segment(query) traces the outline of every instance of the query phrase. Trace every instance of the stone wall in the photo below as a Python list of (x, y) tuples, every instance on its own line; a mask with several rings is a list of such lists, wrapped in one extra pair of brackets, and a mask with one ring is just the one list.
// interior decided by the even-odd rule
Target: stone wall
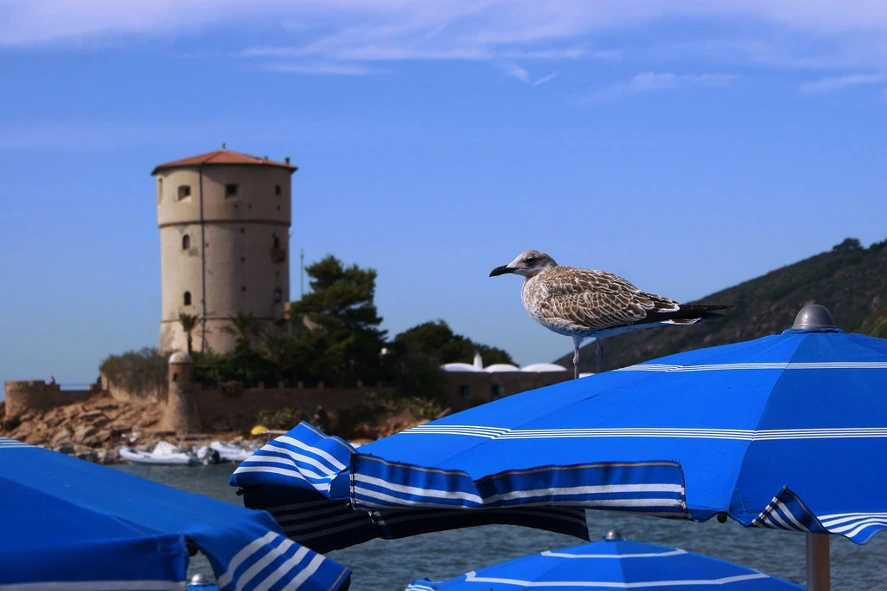
[[(261, 410), (273, 412), (289, 408), (310, 415), (321, 405), (327, 412), (355, 407), (367, 393), (374, 392), (382, 395), (395, 392), (393, 387), (363, 386), (348, 388), (303, 387), (299, 388), (263, 387), (244, 389), (238, 392), (228, 393), (217, 387), (209, 388), (194, 383), (192, 394), (196, 401), (200, 422), (204, 430), (213, 431), (233, 430), (256, 424), (257, 415)], [(561, 382), (573, 378), (570, 371), (558, 372), (451, 372), (447, 374), (446, 386), (439, 396), (440, 407), (456, 412), (513, 394)]]
[(240, 428), (246, 425), (255, 425), (257, 414), (263, 410), (274, 412), (289, 408), (311, 414), (321, 405), (328, 412), (356, 406), (367, 392), (375, 392), (380, 394), (392, 392), (394, 388), (380, 387), (346, 388), (325, 388), (321, 387), (303, 388), (253, 388), (245, 389), (238, 393), (226, 393), (219, 389), (204, 389), (197, 385), (194, 394), (196, 398), (201, 422), (204, 428), (213, 431), (221, 431)]
[(18, 416), (29, 410), (43, 410), (86, 400), (95, 394), (101, 391), (101, 387), (91, 383), (88, 390), (61, 390), (60, 384), (50, 383), (40, 380), (28, 380), (24, 381), (5, 381), (6, 415), (10, 418)]
[(133, 392), (120, 385), (117, 384), (101, 373), (101, 382), (100, 389), (109, 393), (111, 397), (118, 401), (125, 402), (148, 401), (156, 403), (166, 400), (167, 394), (167, 388), (165, 384), (163, 387), (149, 388), (139, 392)]
[(456, 412), (521, 392), (539, 388), (562, 382), (572, 378), (572, 372), (566, 370), (561, 372), (531, 372), (525, 371), (491, 372), (452, 371), (447, 373), (446, 387), (439, 397), (441, 406)]
[[(359, 404), (366, 394), (373, 392), (383, 395), (393, 393), (393, 387), (377, 387), (329, 388), (321, 387), (275, 388), (267, 387), (249, 388), (233, 392), (217, 387), (208, 388), (199, 384), (191, 384), (187, 396), (195, 401), (202, 431), (213, 432), (235, 430), (254, 425), (260, 411), (274, 412), (285, 409), (292, 409), (309, 416), (321, 405), (327, 412), (351, 408)], [(448, 372), (446, 384), (439, 396), (440, 405), (453, 413), (513, 394), (561, 382), (571, 378), (571, 372)], [(102, 390), (101, 385), (90, 384), (90, 390), (62, 390), (58, 384), (48, 384), (43, 381), (8, 381), (5, 385), (7, 418), (18, 416), (29, 410), (47, 409), (83, 401)], [(147, 400), (146, 396), (137, 396), (109, 383), (106, 392), (121, 401)], [(151, 400), (165, 406), (165, 394), (162, 401)]]

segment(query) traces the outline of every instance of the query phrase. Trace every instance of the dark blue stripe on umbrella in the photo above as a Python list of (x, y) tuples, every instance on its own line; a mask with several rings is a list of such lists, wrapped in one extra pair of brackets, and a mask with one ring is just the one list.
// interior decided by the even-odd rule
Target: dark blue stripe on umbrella
[(408, 506), (420, 507), (485, 508), (531, 506), (538, 505), (601, 508), (672, 515), (676, 517), (689, 517), (684, 499), (683, 478), (680, 467), (675, 462), (613, 462), (567, 466), (544, 466), (528, 470), (508, 471), (474, 481), (466, 472), (454, 470), (440, 470), (387, 461), (358, 453), (352, 457), (352, 502), (356, 508), (379, 509)]
[[(320, 553), (349, 546), (376, 538), (395, 539), (423, 533), (491, 524), (502, 524), (527, 526), (588, 539), (584, 510), (580, 508), (546, 508), (516, 507), (507, 510), (495, 509), (465, 512), (458, 505), (441, 502), (418, 508), (408, 503), (394, 503), (371, 507), (357, 506), (348, 498), (349, 464), (358, 457), (355, 448), (340, 438), (326, 435), (306, 423), (301, 423), (285, 435), (275, 439), (242, 463), (232, 476), (230, 484), (243, 488), (245, 505), (250, 508), (268, 510), (289, 538)], [(505, 480), (490, 479), (483, 487), (491, 492)], [(370, 489), (378, 488), (377, 494), (389, 494), (390, 490), (370, 483)], [(340, 486), (345, 496), (337, 497), (336, 485)], [(490, 507), (507, 507), (506, 503)]]
[(423, 509), (417, 510), (355, 511), (349, 501), (331, 501), (319, 493), (310, 493), (276, 485), (260, 485), (244, 489), (244, 502), (246, 507), (266, 510), (272, 515), (286, 535), (299, 544), (321, 553), (350, 546), (376, 538), (396, 539), (424, 533), (491, 524), (504, 524), (539, 528), (588, 540), (588, 535), (584, 509), (539, 508), (499, 509), (476, 511)]

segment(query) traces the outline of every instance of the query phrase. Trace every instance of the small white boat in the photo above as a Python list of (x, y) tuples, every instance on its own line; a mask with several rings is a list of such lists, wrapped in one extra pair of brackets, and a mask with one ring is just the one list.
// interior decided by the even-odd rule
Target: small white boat
[(150, 452), (138, 450), (125, 446), (121, 446), (119, 453), (121, 457), (134, 464), (173, 465), (188, 465), (200, 463), (198, 459), (194, 454), (180, 451), (176, 446), (164, 441), (159, 441)]
[(245, 460), (254, 453), (256, 449), (249, 448), (234, 444), (225, 443), (220, 441), (214, 441), (209, 444), (209, 448), (218, 452), (220, 461), (241, 462)]

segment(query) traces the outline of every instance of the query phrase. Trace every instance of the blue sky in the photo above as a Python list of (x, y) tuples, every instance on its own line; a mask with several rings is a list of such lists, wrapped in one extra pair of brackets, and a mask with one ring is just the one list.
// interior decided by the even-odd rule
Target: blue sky
[[(156, 344), (160, 321), (159, 248), (152, 166), (221, 147), (278, 159), (289, 156), (296, 165), (291, 251), (302, 249), (309, 264), (328, 253), (379, 272), (376, 301), (390, 335), (430, 319), (444, 319), (460, 334), (508, 350), (520, 364), (552, 360), (571, 350), (571, 342), (529, 320), (520, 303), (518, 277), (487, 278), (490, 270), (532, 247), (549, 253), (561, 264), (615, 271), (643, 289), (682, 300), (693, 300), (827, 249), (851, 236), (867, 244), (887, 238), (887, 4), (880, 0), (724, 0), (711, 6), (691, 0), (581, 1), (446, 1), (366, 0), (362, 2), (117, 1), (0, 1), (0, 199), (0, 286), (0, 379), (50, 379), (68, 383), (92, 381), (104, 356)], [(299, 294), (298, 256), (292, 256), (292, 294)]]

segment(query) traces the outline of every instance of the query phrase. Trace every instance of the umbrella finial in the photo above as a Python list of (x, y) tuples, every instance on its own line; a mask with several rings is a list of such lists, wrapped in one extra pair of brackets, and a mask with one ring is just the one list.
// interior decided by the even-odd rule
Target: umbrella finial
[(605, 539), (609, 541), (614, 541), (621, 540), (622, 536), (619, 530), (614, 529), (607, 532)]
[(810, 304), (803, 307), (797, 315), (792, 328), (798, 329), (836, 328), (831, 314), (826, 307), (818, 304)]
[(198, 572), (191, 577), (190, 582), (191, 585), (206, 585), (210, 584), (209, 579), (202, 573)]

